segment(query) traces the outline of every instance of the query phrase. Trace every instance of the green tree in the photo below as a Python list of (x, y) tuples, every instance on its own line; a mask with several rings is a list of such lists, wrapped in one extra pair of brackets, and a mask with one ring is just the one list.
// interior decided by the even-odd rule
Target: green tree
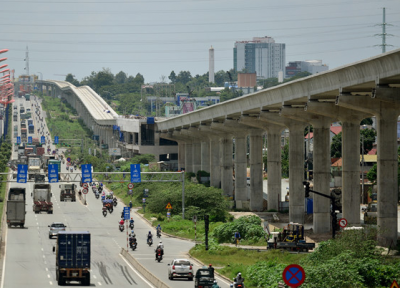
[(283, 147), (281, 157), (281, 163), (282, 177), (289, 177), (289, 142)]
[(172, 70), (169, 76), (168, 77), (173, 85), (174, 83), (175, 85), (177, 78), (177, 77), (174, 71)]
[(138, 73), (137, 73), (135, 77), (135, 80), (134, 80), (136, 83), (141, 85), (144, 84), (144, 76), (142, 74)]
[(66, 77), (65, 81), (66, 81), (76, 86), (79, 86), (80, 85), (79, 81), (74, 78), (74, 74), (73, 76), (70, 72)]
[(108, 70), (103, 68), (103, 71), (98, 72), (94, 78), (93, 81), (94, 88), (92, 88), (96, 91), (98, 91), (101, 87), (111, 85), (113, 84), (114, 78), (113, 74)]
[[(364, 129), (360, 130), (360, 154), (362, 153), (367, 154), (373, 147), (373, 143), (375, 142), (376, 132), (374, 129)], [(364, 141), (364, 152), (362, 152), (362, 141)]]
[(342, 157), (342, 132), (339, 133), (333, 137), (331, 145), (331, 157), (338, 158)]
[(372, 125), (373, 123), (373, 122), (372, 118), (366, 118), (362, 120), (360, 124), (361, 125)]
[(180, 71), (177, 77), (176, 82), (182, 83), (182, 84), (186, 85), (192, 78), (190, 71)]
[(127, 80), (127, 76), (125, 72), (121, 71), (115, 75), (115, 82), (118, 84), (122, 84), (126, 82)]

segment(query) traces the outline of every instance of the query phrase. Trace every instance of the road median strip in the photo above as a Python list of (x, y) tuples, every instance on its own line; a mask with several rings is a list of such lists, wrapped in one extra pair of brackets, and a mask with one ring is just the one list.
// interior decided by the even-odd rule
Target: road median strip
[(126, 249), (122, 248), (120, 253), (135, 269), (157, 288), (172, 288), (157, 277), (154, 275), (147, 269), (134, 258)]

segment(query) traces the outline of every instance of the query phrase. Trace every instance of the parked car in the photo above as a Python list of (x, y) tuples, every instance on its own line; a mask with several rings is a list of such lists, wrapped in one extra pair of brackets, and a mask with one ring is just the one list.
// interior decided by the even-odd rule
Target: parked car
[(67, 226), (60, 222), (54, 222), (50, 225), (47, 226), (50, 227), (49, 234), (49, 239), (52, 239), (53, 236), (57, 236), (59, 231), (65, 231)]
[(193, 281), (193, 276), (194, 278), (193, 271), (193, 264), (187, 259), (175, 259), (169, 264), (168, 265), (168, 277), (171, 281), (175, 278), (188, 278), (189, 281)]

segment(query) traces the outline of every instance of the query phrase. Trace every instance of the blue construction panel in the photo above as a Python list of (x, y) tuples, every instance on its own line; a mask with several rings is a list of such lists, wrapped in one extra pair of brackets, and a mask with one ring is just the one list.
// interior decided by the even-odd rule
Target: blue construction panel
[(154, 124), (155, 123), (154, 118), (155, 117), (147, 117), (147, 124)]
[(308, 214), (313, 214), (313, 199), (311, 198), (305, 198), (305, 202), (306, 212)]

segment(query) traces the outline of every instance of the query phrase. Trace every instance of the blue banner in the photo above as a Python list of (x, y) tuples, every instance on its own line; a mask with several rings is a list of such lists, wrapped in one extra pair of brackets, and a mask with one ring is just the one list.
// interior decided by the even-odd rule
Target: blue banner
[(58, 164), (49, 164), (48, 167), (48, 175), (49, 183), (54, 183), (58, 182)]
[(124, 207), (124, 211), (123, 209), (124, 215), (124, 220), (130, 220), (130, 207)]
[(141, 175), (140, 164), (132, 164), (130, 165), (131, 179), (131, 183), (141, 183)]
[(17, 144), (20, 144), (21, 142), (21, 137), (19, 136), (17, 136)]
[(41, 136), (41, 144), (45, 144), (46, 143), (45, 136)]
[(28, 139), (28, 144), (32, 144), (32, 136), (29, 136)]
[(59, 137), (57, 136), (55, 136), (54, 141), (55, 144), (58, 144), (59, 142)]
[(88, 183), (92, 182), (92, 173), (91, 169), (92, 165), (90, 164), (83, 164), (85, 165), (81, 165), (82, 175), (82, 183)]
[(28, 165), (18, 164), (18, 170), (17, 179), (17, 183), (26, 183), (27, 181), (27, 179)]

